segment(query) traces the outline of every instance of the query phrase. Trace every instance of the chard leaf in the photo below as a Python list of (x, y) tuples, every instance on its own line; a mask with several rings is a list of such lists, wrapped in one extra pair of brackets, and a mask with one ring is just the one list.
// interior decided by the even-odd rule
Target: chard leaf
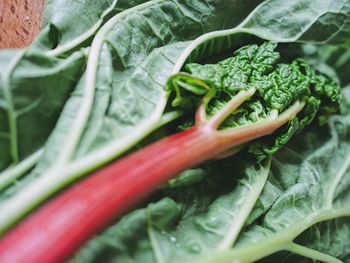
[(286, 42), (290, 42), (297, 38), (305, 42), (337, 44), (341, 43), (348, 46), (350, 34), (349, 19), (350, 5), (348, 1), (344, 0), (339, 0), (335, 1), (329, 0), (319, 2), (311, 1), (288, 1), (268, 0), (263, 3), (254, 10), (240, 26), (250, 29), (267, 39), (273, 39), (278, 36)]
[(288, 142), (293, 135), (299, 132), (314, 119), (317, 113), (321, 121), (326, 120), (330, 113), (339, 111), (340, 97), (340, 86), (332, 80), (326, 76), (314, 71), (305, 61), (299, 58), (281, 64), (281, 58), (285, 55), (276, 51), (277, 42), (265, 42), (260, 45), (253, 44), (244, 46), (235, 51), (232, 56), (214, 64), (207, 64), (189, 63), (184, 66), (191, 73), (181, 73), (171, 76), (166, 87), (176, 93), (175, 98), (172, 102), (172, 106), (184, 108), (191, 111), (201, 105), (203, 111), (198, 121), (204, 124), (213, 120), (220, 111), (229, 105), (233, 99), (243, 92), (250, 92), (249, 98), (233, 111), (229, 111), (225, 120), (218, 129), (222, 130), (259, 123), (270, 118), (276, 118), (297, 102), (304, 103), (303, 109), (285, 125), (270, 135), (249, 143), (249, 152), (255, 155), (259, 161), (277, 152), (282, 146)]

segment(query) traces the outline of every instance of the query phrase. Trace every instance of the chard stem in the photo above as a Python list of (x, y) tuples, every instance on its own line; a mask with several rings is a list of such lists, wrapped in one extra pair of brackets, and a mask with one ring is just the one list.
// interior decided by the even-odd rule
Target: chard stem
[[(219, 154), (222, 150), (211, 129), (194, 127), (187, 130), (160, 140), (103, 168), (65, 191), (49, 202), (17, 226), (0, 240), (0, 262), (64, 262), (81, 245), (88, 239), (113, 221), (116, 217), (120, 216), (181, 171), (198, 164)], [(6, 221), (0, 219), (2, 232), (8, 226)], [(50, 184), (50, 181), (44, 183)]]
[(200, 104), (200, 105), (197, 110), (195, 116), (195, 122), (196, 126), (201, 126), (205, 125), (207, 119), (206, 116), (206, 106), (204, 104)]
[(203, 97), (202, 101), (197, 110), (195, 114), (195, 122), (196, 126), (202, 126), (206, 125), (207, 121), (206, 109), (211, 99), (215, 96), (216, 92), (216, 90), (214, 89), (210, 89), (207, 94)]
[(224, 107), (209, 120), (208, 125), (212, 127), (213, 129), (217, 129), (226, 118), (244, 102), (252, 96), (256, 91), (256, 89), (251, 87), (246, 90), (242, 90), (229, 101)]
[(305, 103), (297, 101), (297, 102), (293, 104), (290, 108), (278, 116), (276, 116), (274, 110), (268, 118), (257, 123), (245, 125), (240, 127), (233, 128), (221, 131), (216, 131), (222, 143), (229, 144), (234, 141), (236, 145), (258, 138), (267, 135), (271, 133), (285, 124), (293, 117), (297, 115), (297, 113), (301, 111), (305, 104)]

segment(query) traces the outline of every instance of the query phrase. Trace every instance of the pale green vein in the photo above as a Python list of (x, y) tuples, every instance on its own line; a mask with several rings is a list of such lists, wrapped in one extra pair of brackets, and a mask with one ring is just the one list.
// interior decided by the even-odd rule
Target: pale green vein
[(10, 82), (11, 76), (15, 68), (19, 62), (22, 58), (26, 50), (22, 50), (22, 51), (18, 53), (10, 63), (8, 67), (4, 72), (2, 76), (3, 88), (3, 93), (7, 104), (6, 107), (8, 119), (9, 130), (10, 150), (9, 148), (10, 153), (13, 163), (17, 163), (19, 161), (18, 142), (17, 126), (15, 108), (12, 95)]
[(340, 168), (338, 172), (335, 176), (331, 181), (329, 186), (328, 187), (329, 190), (327, 192), (325, 202), (325, 207), (329, 210), (332, 206), (333, 201), (336, 189), (346, 172), (349, 168), (350, 164), (350, 152), (349, 152), (346, 157), (344, 163)]
[(270, 170), (271, 158), (266, 163), (264, 167), (258, 172), (257, 179), (251, 185), (249, 191), (246, 196), (244, 201), (241, 206), (242, 207), (235, 216), (221, 243), (217, 247), (218, 250), (225, 250), (231, 248), (236, 240), (240, 232), (243, 227), (245, 222), (257, 201), (262, 191), (267, 179)]
[(328, 263), (343, 263), (343, 261), (329, 255), (316, 250), (299, 245), (295, 243), (291, 242), (285, 249), (293, 253), (309, 258), (315, 260), (317, 260)]
[(148, 209), (150, 209), (150, 205), (146, 210), (145, 212), (147, 217), (147, 231), (152, 248), (153, 253), (157, 263), (166, 263), (166, 262), (162, 254), (162, 251), (160, 245), (159, 245), (155, 234), (153, 228), (152, 223), (152, 219)]
[(350, 207), (340, 209), (322, 210), (297, 221), (296, 224), (289, 227), (264, 239), (258, 241), (241, 247), (223, 251), (212, 252), (210, 255), (206, 255), (195, 260), (191, 263), (214, 263), (218, 262), (223, 263), (233, 263), (231, 262), (248, 263), (253, 262), (279, 251), (288, 250), (291, 242), (304, 231), (315, 224), (341, 217), (350, 217)]
[(33, 167), (42, 155), (44, 151), (42, 150), (44, 149), (39, 149), (31, 155), (16, 165), (12, 166), (0, 173), (0, 191), (1, 191), (8, 186), (14, 182), (26, 172)]

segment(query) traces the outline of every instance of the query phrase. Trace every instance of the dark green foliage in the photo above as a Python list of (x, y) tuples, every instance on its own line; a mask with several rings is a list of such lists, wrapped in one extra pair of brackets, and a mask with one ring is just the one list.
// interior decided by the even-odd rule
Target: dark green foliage
[(176, 96), (172, 105), (192, 110), (199, 104), (203, 94), (211, 92), (215, 95), (210, 100), (206, 110), (209, 118), (214, 115), (230, 101), (239, 91), (251, 88), (257, 89), (255, 94), (245, 102), (229, 116), (220, 128), (225, 129), (259, 122), (268, 118), (272, 111), (277, 110), (280, 115), (298, 101), (305, 103), (303, 110), (285, 126), (270, 136), (255, 141), (249, 145), (249, 152), (257, 156), (258, 162), (276, 152), (289, 141), (292, 136), (313, 120), (319, 111), (322, 122), (331, 113), (338, 111), (340, 99), (340, 86), (328, 77), (315, 71), (304, 60), (296, 59), (289, 63), (279, 63), (281, 55), (275, 51), (277, 44), (273, 42), (266, 42), (260, 45), (246, 45), (235, 51), (233, 56), (217, 63), (204, 65), (193, 63), (184, 66), (190, 75), (183, 73), (173, 76), (168, 83), (168, 90), (175, 90)]
[[(303, 224), (309, 216), (324, 209), (324, 200), (333, 181), (337, 183), (331, 203), (332, 209), (349, 209), (349, 140), (350, 90), (344, 89), (341, 110), (345, 115), (332, 118), (329, 124), (320, 128), (317, 122), (297, 136), (292, 136), (314, 118), (316, 110), (320, 124), (328, 124), (330, 114), (338, 111), (339, 91), (333, 81), (313, 69), (339, 79), (344, 86), (349, 83), (350, 54), (348, 49), (350, 32), (349, 28), (350, 6), (348, 0), (317, 1), (243, 0), (155, 0), (113, 18), (113, 25), (98, 32), (99, 27), (117, 13), (146, 1), (140, 0), (87, 0), (83, 1), (47, 0), (42, 32), (15, 67), (18, 51), (0, 51), (0, 170), (11, 164), (14, 169), (22, 165), (14, 165), (45, 144), (44, 154), (32, 172), (28, 172), (35, 162), (26, 170), (17, 170), (10, 187), (1, 190), (0, 217), (1, 224), (14, 221), (9, 216), (15, 209), (19, 218), (37, 204), (76, 179), (135, 147), (140, 140), (159, 127), (162, 120), (167, 95), (163, 88), (169, 76), (183, 67), (189, 72), (176, 75), (172, 105), (186, 111), (181, 127), (188, 128), (193, 122), (193, 115), (200, 100), (209, 90), (216, 89), (215, 95), (207, 106), (207, 115), (212, 116), (240, 91), (254, 85), (259, 90), (220, 126), (220, 130), (255, 123), (267, 118), (273, 108), (283, 113), (297, 98), (306, 102), (303, 112), (271, 136), (250, 144), (246, 149), (260, 160), (275, 153), (293, 137), (293, 141), (273, 156), (271, 172), (266, 180), (261, 182), (262, 192), (257, 192), (256, 181), (262, 174), (255, 162), (244, 162), (240, 157), (246, 157), (245, 152), (238, 156), (220, 161), (212, 161), (202, 166), (184, 172), (144, 204), (141, 209), (130, 213), (104, 233), (91, 241), (73, 258), (78, 262), (177, 262), (194, 261), (216, 263), (220, 261), (214, 251), (224, 238), (230, 236), (229, 226), (240, 226), (237, 246), (249, 246), (248, 255), (258, 255), (257, 246), (274, 239), (274, 235), (297, 223)], [(349, 262), (349, 218), (314, 225), (295, 240), (298, 243)], [(268, 258), (265, 262), (312, 262), (304, 257), (294, 258), (289, 251)], [(296, 60), (290, 46), (308, 45), (300, 55), (306, 62)], [(199, 61), (217, 61), (232, 55), (232, 49), (240, 55), (215, 64), (200, 65)], [(27, 183), (37, 183), (38, 187), (29, 195), (23, 194)], [(88, 119), (81, 121), (79, 112), (90, 102), (92, 106), (86, 112)], [(17, 121), (18, 131), (8, 128), (10, 114)], [(275, 42), (288, 46), (281, 56), (275, 50)], [(80, 51), (81, 47), (89, 47), (96, 33), (95, 42), (92, 48), (97, 56), (90, 56), (92, 49)], [(10, 144), (18, 144), (17, 156), (13, 155)], [(12, 110), (7, 90), (11, 92), (15, 106)], [(77, 130), (78, 134), (73, 144), (68, 140)], [(204, 42), (192, 41), (205, 33)], [(5, 175), (11, 175), (8, 170), (0, 174), (0, 184)], [(245, 211), (249, 212), (240, 222), (237, 217)], [(89, 71), (83, 74), (88, 54)], [(85, 76), (95, 76), (95, 82), (85, 80)], [(16, 197), (26, 201), (19, 206)], [(165, 111), (175, 109), (169, 104)], [(167, 135), (175, 129), (165, 129)], [(90, 91), (96, 92), (89, 100)], [(50, 184), (41, 183), (49, 178)], [(261, 46), (254, 44), (269, 41)], [(78, 130), (74, 124), (81, 122)], [(254, 194), (256, 199), (247, 199)], [(216, 30), (230, 29), (224, 32)]]

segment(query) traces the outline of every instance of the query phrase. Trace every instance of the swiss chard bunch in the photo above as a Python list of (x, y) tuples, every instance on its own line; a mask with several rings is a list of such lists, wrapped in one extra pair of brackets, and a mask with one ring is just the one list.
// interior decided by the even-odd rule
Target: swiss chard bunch
[[(280, 56), (275, 50), (276, 43), (267, 42), (259, 46), (255, 45), (245, 46), (235, 52), (234, 56), (216, 64), (201, 65), (197, 64), (187, 64), (186, 69), (190, 72), (176, 74), (169, 79), (167, 88), (176, 95), (171, 105), (188, 110), (196, 110), (194, 126), (186, 130), (159, 140), (97, 171), (84, 180), (79, 182), (59, 195), (18, 225), (0, 240), (0, 262), (38, 262), (45, 258), (45, 262), (60, 262), (65, 260), (81, 245), (88, 239), (163, 185), (182, 171), (213, 158), (223, 158), (240, 150), (245, 144), (249, 144), (249, 151), (253, 153), (261, 160), (275, 152), (297, 132), (313, 120), (318, 112), (324, 117), (337, 110), (340, 93), (340, 87), (325, 76), (318, 74), (302, 61), (296, 60), (288, 64), (278, 63)], [(256, 191), (251, 200), (258, 198), (268, 174), (266, 167), (263, 179), (256, 187)], [(232, 244), (231, 236), (224, 244)], [(250, 209), (242, 211), (248, 213)]]
[[(318, 112), (321, 125), (329, 114), (336, 112), (339, 108), (340, 94), (340, 88), (338, 84), (326, 76), (317, 72), (301, 59), (296, 59), (288, 63), (280, 63), (280, 54), (276, 50), (277, 44), (273, 42), (266, 42), (260, 45), (246, 45), (235, 52), (233, 56), (214, 64), (202, 64), (192, 63), (185, 65), (186, 72), (179, 73), (171, 77), (168, 82), (167, 88), (175, 93), (172, 103), (172, 107), (179, 107), (187, 111), (191, 112), (198, 107), (194, 122), (196, 126), (207, 126), (211, 128), (220, 130), (220, 135), (226, 137), (232, 136), (242, 129), (253, 139), (272, 132), (274, 133), (249, 143), (248, 151), (256, 156), (260, 161), (278, 151), (297, 132), (312, 121)], [(219, 156), (223, 157), (236, 152), (241, 149), (243, 145), (237, 145)], [(279, 126), (283, 127), (275, 131)]]

